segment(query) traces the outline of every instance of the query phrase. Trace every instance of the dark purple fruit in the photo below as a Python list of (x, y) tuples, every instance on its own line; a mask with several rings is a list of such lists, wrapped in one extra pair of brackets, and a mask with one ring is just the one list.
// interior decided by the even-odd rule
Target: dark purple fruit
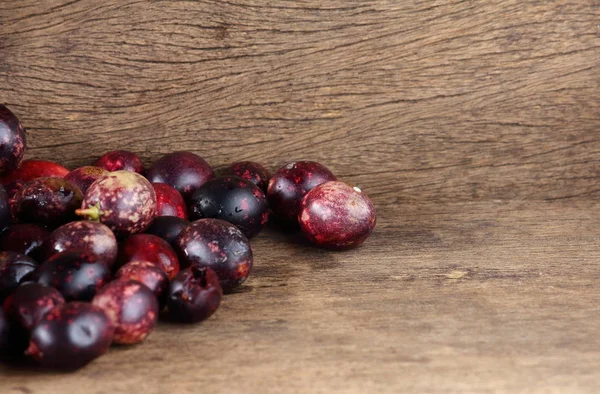
[(26, 148), (26, 137), (24, 129), (15, 115), (5, 106), (0, 104), (0, 175), (5, 175), (10, 173), (18, 168), (23, 158)]
[(61, 294), (56, 289), (36, 283), (25, 283), (18, 288), (4, 301), (3, 308), (6, 315), (20, 329), (30, 332), (46, 314), (56, 307), (66, 303)]
[(224, 292), (229, 292), (244, 282), (248, 276), (252, 267), (253, 261), (252, 251), (248, 240), (239, 229), (230, 223), (217, 219), (201, 219), (194, 222), (180, 233), (175, 248), (181, 257), (180, 264), (185, 268), (192, 266), (208, 267), (214, 270), (217, 274)]
[(44, 227), (34, 224), (13, 224), (0, 235), (0, 250), (7, 251), (12, 251), (30, 256), (36, 259), (40, 258), (39, 257), (40, 248), (45, 240), (50, 236), (50, 232)]
[(231, 164), (224, 172), (224, 174), (236, 176), (240, 177), (253, 183), (266, 193), (269, 181), (271, 177), (269, 171), (265, 167), (258, 163), (250, 161), (242, 161)]
[(173, 280), (171, 284), (168, 296), (168, 309), (170, 318), (175, 321), (190, 323), (199, 322), (206, 319), (212, 315), (220, 305), (223, 294), (217, 274), (211, 269), (206, 267), (192, 266), (180, 272)]
[(94, 166), (100, 167), (110, 172), (119, 171), (129, 171), (138, 173), (142, 173), (144, 169), (143, 165), (138, 155), (132, 152), (123, 150), (116, 150), (107, 153), (100, 157), (94, 164)]
[(76, 169), (70, 172), (64, 178), (79, 188), (81, 192), (85, 194), (85, 193), (91, 184), (100, 178), (110, 173), (103, 168), (94, 166), (85, 166)]
[(354, 247), (364, 242), (372, 232), (376, 223), (376, 217), (374, 205), (367, 195), (363, 193), (360, 189), (351, 187), (343, 182), (333, 181), (324, 183), (312, 189), (303, 199), (299, 216), (299, 221), (302, 230), (306, 237), (317, 245), (334, 249), (342, 249)]
[(113, 342), (119, 344), (134, 344), (142, 342), (154, 328), (157, 322), (159, 309), (157, 300), (153, 292), (147, 287), (138, 281), (130, 280), (117, 280), (110, 283), (100, 290), (93, 301), (93, 305), (97, 306), (104, 310), (111, 320), (115, 327)]
[(157, 203), (155, 191), (150, 183), (142, 176), (134, 172), (126, 171), (116, 171), (94, 182), (86, 192), (81, 209), (75, 211), (78, 215), (101, 222), (109, 227), (118, 237), (141, 232), (145, 230), (155, 216)]
[(180, 265), (177, 255), (171, 246), (164, 240), (156, 236), (148, 234), (136, 234), (127, 238), (120, 246), (118, 259), (119, 265), (123, 265), (131, 261), (147, 261), (153, 263), (164, 271), (169, 277), (169, 279), (173, 278), (180, 270)]
[(99, 308), (89, 303), (71, 302), (54, 309), (44, 316), (32, 331), (30, 345), (26, 352), (46, 368), (65, 370), (74, 370), (82, 367), (103, 354), (107, 351), (111, 343), (114, 331), (114, 327), (105, 312)]
[(19, 222), (24, 223), (36, 223), (55, 227), (76, 219), (75, 210), (80, 207), (83, 197), (81, 192), (76, 186), (62, 178), (49, 178), (38, 178), (28, 182), (21, 187), (17, 192), (15, 196), (15, 215)]
[(147, 286), (154, 294), (159, 302), (160, 310), (165, 305), (166, 301), (167, 292), (169, 288), (169, 278), (165, 272), (155, 263), (147, 261), (131, 261), (120, 268), (115, 275), (115, 279), (128, 280), (135, 280)]
[(4, 177), (0, 178), (0, 183), (4, 185), (9, 197), (12, 198), (16, 192), (20, 189), (22, 185), (34, 179), (45, 177), (64, 177), (69, 173), (68, 169), (54, 162), (43, 160), (24, 160), (19, 168), (15, 171)]
[(292, 224), (297, 224), (297, 220), (301, 202), (305, 195), (313, 188), (320, 184), (330, 181), (335, 181), (336, 179), (332, 172), (322, 165), (318, 163), (310, 161), (299, 161), (290, 163), (279, 169), (270, 180), (267, 193), (269, 203), (274, 213), (281, 219)]
[(175, 216), (183, 219), (187, 219), (187, 208), (182, 196), (175, 188), (163, 183), (152, 183), (157, 196), (157, 216)]
[(56, 254), (44, 262), (33, 275), (36, 282), (46, 286), (50, 286), (56, 288), (63, 296), (68, 301), (91, 301), (94, 297), (98, 289), (110, 280), (110, 272), (108, 267), (101, 262), (98, 262), (94, 256), (89, 254), (84, 251), (74, 250), (70, 250)]
[(94, 256), (96, 261), (105, 263), (109, 267), (115, 263), (118, 251), (117, 241), (114, 235), (110, 229), (102, 223), (90, 221), (76, 221), (64, 225), (53, 231), (43, 244), (41, 250), (42, 260), (46, 260), (56, 254), (68, 250), (82, 250)]
[(195, 191), (207, 181), (214, 178), (213, 170), (205, 160), (195, 154), (185, 151), (178, 151), (163, 156), (157, 160), (147, 172), (147, 178), (153, 183), (165, 183), (179, 191), (185, 200), (187, 201)]
[(265, 195), (260, 188), (251, 182), (237, 177), (220, 177), (207, 182), (196, 191), (192, 196), (189, 207), (191, 219), (214, 218), (227, 221), (237, 226), (247, 238), (251, 238), (259, 233), (267, 223), (269, 218), (269, 206)]
[(151, 234), (163, 239), (173, 246), (176, 239), (182, 230), (187, 227), (191, 223), (187, 220), (176, 217), (170, 216), (163, 216), (161, 217), (157, 217), (151, 222), (150, 226), (146, 229), (146, 233)]
[(23, 282), (30, 279), (33, 273), (38, 267), (37, 263), (31, 258), (25, 255), (14, 252), (0, 252), (0, 301), (4, 299), (8, 296)]
[(0, 355), (5, 353), (6, 349), (7, 351), (11, 340), (10, 335), (10, 329), (9, 322), (2, 309), (0, 309)]
[(11, 210), (11, 206), (9, 200), (8, 195), (4, 187), (0, 185), (0, 233), (10, 224), (12, 216)]

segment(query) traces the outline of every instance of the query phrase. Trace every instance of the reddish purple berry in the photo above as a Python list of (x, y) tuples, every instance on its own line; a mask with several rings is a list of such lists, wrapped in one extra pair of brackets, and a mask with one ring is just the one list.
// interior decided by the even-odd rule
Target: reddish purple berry
[(8, 197), (8, 195), (5, 190), (3, 186), (0, 185), (0, 233), (10, 224), (12, 218), (11, 207)]
[(118, 258), (120, 266), (132, 261), (147, 261), (153, 263), (163, 270), (171, 279), (179, 272), (180, 266), (178, 258), (172, 247), (164, 240), (156, 236), (148, 234), (136, 234), (127, 238), (121, 245)]
[(175, 216), (183, 219), (187, 219), (187, 207), (180, 193), (172, 187), (163, 183), (153, 183), (152, 185), (156, 193), (157, 199), (157, 216)]
[(117, 280), (110, 283), (100, 290), (93, 300), (93, 305), (97, 306), (104, 310), (115, 326), (115, 330), (113, 342), (119, 344), (134, 344), (142, 342), (154, 328), (157, 322), (159, 309), (157, 300), (153, 292), (147, 287), (138, 281), (130, 280)]
[(180, 151), (165, 155), (158, 159), (147, 172), (147, 178), (153, 183), (165, 183), (179, 191), (185, 200), (188, 200), (195, 191), (207, 181), (214, 178), (213, 170), (205, 160), (195, 154), (185, 151)]
[(115, 263), (118, 251), (117, 241), (114, 235), (110, 229), (102, 223), (90, 221), (76, 221), (64, 225), (53, 231), (43, 244), (40, 252), (43, 260), (46, 260), (58, 253), (69, 250), (82, 250), (94, 256), (97, 262), (102, 262), (110, 267)]
[(320, 184), (337, 179), (332, 172), (322, 165), (318, 163), (310, 161), (299, 161), (290, 163), (279, 169), (270, 180), (268, 188), (267, 195), (270, 205), (276, 215), (280, 218), (288, 222), (293, 224), (297, 223), (297, 219), (300, 208), (300, 204), (305, 195), (313, 188)]
[(65, 303), (65, 301), (61, 294), (56, 289), (36, 283), (25, 283), (19, 287), (4, 301), (3, 308), (6, 316), (20, 328), (30, 332), (33, 328), (44, 316), (54, 308)]
[(144, 231), (156, 215), (156, 194), (151, 184), (142, 176), (134, 172), (126, 171), (116, 171), (99, 179), (90, 186), (85, 195), (81, 209), (77, 210), (77, 214), (93, 220), (97, 220), (106, 225), (119, 237)]
[(170, 318), (175, 321), (190, 323), (199, 322), (208, 318), (213, 314), (220, 305), (223, 294), (217, 274), (211, 269), (206, 267), (192, 266), (180, 272), (173, 280), (171, 284), (168, 296), (168, 309)]
[(2, 178), (0, 178), (0, 183), (4, 185), (9, 197), (12, 198), (17, 191), (24, 184), (34, 179), (44, 177), (56, 177), (60, 178), (64, 177), (69, 173), (68, 169), (54, 162), (43, 160), (24, 160), (21, 165), (17, 170)]
[(45, 240), (50, 236), (50, 232), (44, 227), (34, 224), (13, 224), (0, 235), (0, 250), (11, 251), (27, 255), (37, 260), (39, 257), (40, 248)]
[(139, 173), (143, 173), (144, 167), (138, 155), (132, 152), (123, 150), (116, 150), (107, 153), (100, 157), (94, 164), (94, 166), (100, 167), (110, 172), (119, 171), (127, 171)]
[(240, 177), (253, 183), (266, 193), (269, 181), (271, 177), (270, 172), (265, 167), (258, 163), (250, 161), (243, 161), (239, 162), (236, 162), (230, 165), (224, 172), (226, 174)]
[(5, 175), (10, 173), (18, 168), (23, 158), (26, 148), (26, 137), (24, 129), (15, 115), (5, 106), (0, 104), (0, 175)]
[(89, 254), (84, 251), (74, 250), (70, 250), (56, 254), (44, 262), (37, 270), (34, 275), (35, 282), (56, 288), (63, 296), (68, 301), (88, 301), (92, 300), (98, 289), (110, 280), (110, 272), (108, 267), (101, 262), (96, 261), (95, 256)]
[(252, 251), (248, 240), (239, 229), (230, 223), (217, 219), (201, 219), (194, 222), (180, 233), (176, 241), (176, 249), (181, 257), (181, 263), (183, 267), (195, 266), (212, 268), (217, 274), (224, 292), (229, 292), (244, 282), (248, 276), (252, 267), (253, 261)]
[(28, 182), (21, 187), (15, 196), (15, 217), (22, 223), (36, 223), (54, 227), (76, 219), (75, 210), (80, 207), (83, 197), (79, 189), (74, 185), (62, 178), (49, 178), (38, 178)]
[(100, 167), (90, 166), (84, 166), (71, 171), (64, 178), (79, 188), (81, 192), (85, 194), (85, 193), (91, 184), (100, 178), (110, 173), (106, 170)]
[(165, 305), (167, 293), (169, 286), (169, 278), (165, 272), (155, 263), (147, 261), (131, 261), (120, 268), (115, 275), (115, 279), (128, 280), (135, 280), (147, 286), (154, 294), (159, 302), (159, 306), (161, 309)]
[(234, 176), (235, 177), (220, 177), (207, 182), (194, 193), (190, 201), (190, 219), (213, 218), (227, 221), (237, 226), (248, 239), (257, 235), (267, 223), (269, 218), (269, 206), (265, 195), (260, 188), (251, 182)]
[(8, 296), (23, 282), (30, 279), (35, 271), (38, 267), (37, 263), (31, 258), (25, 255), (14, 252), (0, 252), (0, 301)]
[(111, 343), (114, 331), (114, 327), (107, 315), (99, 308), (89, 303), (71, 302), (53, 309), (41, 319), (32, 331), (30, 344), (26, 354), (31, 356), (43, 366), (51, 369), (68, 370), (74, 370), (82, 367), (103, 354), (107, 351)]
[(173, 246), (176, 239), (183, 229), (187, 227), (190, 223), (190, 221), (172, 216), (163, 216), (161, 217), (157, 217), (153, 220), (148, 228), (147, 227), (146, 233), (151, 234), (163, 239)]
[(367, 195), (357, 188), (353, 188), (342, 182), (327, 182), (316, 187), (309, 192), (302, 201), (299, 221), (302, 230), (309, 240), (320, 246), (335, 249), (342, 249), (354, 247), (364, 242), (372, 232), (376, 223), (376, 217), (374, 205)]

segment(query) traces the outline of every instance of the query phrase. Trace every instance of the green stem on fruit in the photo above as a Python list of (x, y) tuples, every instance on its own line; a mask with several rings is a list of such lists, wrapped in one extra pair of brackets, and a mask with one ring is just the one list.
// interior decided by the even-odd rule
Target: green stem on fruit
[(100, 204), (99, 203), (94, 206), (90, 207), (86, 209), (78, 209), (74, 212), (79, 216), (84, 216), (91, 220), (95, 221), (99, 221), (100, 216), (104, 215), (100, 208)]

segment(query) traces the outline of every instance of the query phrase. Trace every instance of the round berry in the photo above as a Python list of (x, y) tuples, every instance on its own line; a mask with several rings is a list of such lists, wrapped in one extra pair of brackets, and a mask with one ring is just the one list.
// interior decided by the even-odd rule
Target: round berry
[(43, 160), (24, 160), (19, 168), (15, 171), (4, 177), (0, 178), (0, 183), (4, 185), (9, 197), (12, 198), (16, 192), (20, 189), (22, 185), (34, 179), (44, 177), (64, 177), (69, 173), (68, 169), (54, 162)]
[(192, 266), (180, 272), (173, 280), (170, 287), (168, 295), (168, 309), (170, 318), (175, 321), (190, 323), (199, 322), (206, 319), (212, 315), (220, 305), (223, 293), (218, 277), (212, 269), (206, 267)]
[(147, 261), (131, 261), (120, 268), (115, 275), (115, 279), (130, 280), (135, 280), (147, 286), (154, 294), (159, 302), (159, 306), (161, 309), (165, 305), (167, 293), (169, 286), (169, 278), (165, 272), (155, 263)]
[(90, 185), (98, 179), (110, 173), (106, 170), (100, 167), (90, 166), (84, 166), (71, 171), (63, 178), (70, 182), (79, 188), (82, 193), (86, 192)]
[(128, 262), (133, 261), (147, 261), (153, 263), (163, 270), (171, 279), (179, 272), (180, 266), (178, 258), (172, 247), (164, 240), (156, 236), (148, 234), (136, 234), (127, 238), (122, 244), (119, 250), (119, 264), (123, 265)]
[(147, 227), (146, 233), (154, 235), (167, 241), (170, 245), (174, 245), (174, 242), (183, 229), (187, 227), (191, 223), (187, 220), (172, 216), (163, 216), (161, 217), (157, 217), (153, 220), (148, 228)]
[(182, 196), (177, 190), (166, 184), (162, 183), (153, 183), (152, 185), (156, 193), (157, 199), (157, 212), (156, 216), (175, 216), (183, 219), (187, 219), (187, 208)]
[(265, 167), (258, 163), (250, 161), (233, 162), (224, 172), (226, 174), (240, 177), (253, 183), (266, 193), (268, 184), (271, 177), (269, 171)]
[(50, 236), (50, 232), (44, 227), (34, 224), (13, 224), (0, 235), (0, 250), (16, 252), (30, 256), (35, 259), (39, 259), (40, 249), (45, 240)]
[(35, 283), (25, 283), (19, 287), (4, 301), (3, 308), (6, 314), (12, 322), (18, 325), (19, 328), (30, 332), (37, 323), (49, 312), (54, 308), (65, 303), (65, 301), (61, 294), (54, 288)]
[(138, 155), (132, 152), (123, 150), (116, 150), (107, 153), (100, 157), (93, 165), (104, 169), (110, 172), (119, 171), (127, 171), (139, 173), (143, 173), (144, 168), (141, 160)]
[(7, 297), (25, 281), (30, 279), (35, 271), (38, 267), (37, 263), (31, 258), (25, 255), (14, 252), (0, 252), (0, 301)]
[(0, 104), (0, 175), (8, 174), (17, 169), (22, 161), (26, 148), (26, 137), (24, 129), (15, 115), (5, 106)]

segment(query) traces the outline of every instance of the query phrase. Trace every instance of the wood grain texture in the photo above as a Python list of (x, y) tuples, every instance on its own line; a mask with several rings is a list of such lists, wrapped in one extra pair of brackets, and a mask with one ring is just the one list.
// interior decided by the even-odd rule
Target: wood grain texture
[(269, 0), (121, 0), (1, 0), (0, 5), (0, 102), (8, 104), (28, 128), (29, 157), (53, 159), (72, 167), (88, 163), (108, 149), (124, 148), (140, 152), (147, 164), (163, 153), (179, 149), (193, 150), (218, 167), (235, 160), (255, 159), (275, 168), (290, 159), (317, 159), (373, 196), (380, 216), (374, 237), (358, 250), (335, 254), (309, 247), (299, 238), (268, 232), (255, 240), (256, 269), (242, 292), (228, 297), (216, 316), (198, 327), (161, 325), (145, 345), (112, 351), (75, 375), (58, 375), (0, 368), (0, 393), (191, 393), (204, 392), (309, 393), (595, 393), (600, 383), (599, 292), (600, 158), (600, 3), (596, 0), (453, 0)]

